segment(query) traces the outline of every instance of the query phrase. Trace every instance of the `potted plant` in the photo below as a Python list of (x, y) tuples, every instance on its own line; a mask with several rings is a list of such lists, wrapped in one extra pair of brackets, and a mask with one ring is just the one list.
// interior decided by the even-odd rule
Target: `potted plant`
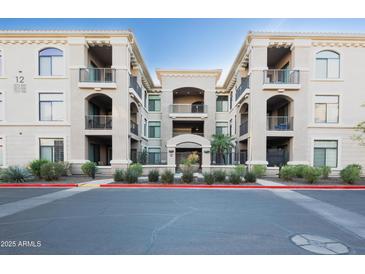
[(199, 163), (199, 159), (200, 159), (198, 154), (195, 150), (194, 152), (190, 153), (186, 159), (184, 159), (180, 165), (180, 169), (183, 170), (187, 167), (190, 167), (194, 173), (198, 171), (200, 166)]

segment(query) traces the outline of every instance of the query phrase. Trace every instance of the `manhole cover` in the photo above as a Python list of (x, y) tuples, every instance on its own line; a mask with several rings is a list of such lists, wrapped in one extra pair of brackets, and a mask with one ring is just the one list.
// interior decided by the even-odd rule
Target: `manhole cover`
[(329, 239), (321, 236), (306, 234), (297, 234), (291, 237), (291, 241), (298, 246), (304, 249), (313, 253), (320, 254), (330, 255), (341, 254), (345, 254), (349, 253), (349, 248), (343, 244), (335, 240)]

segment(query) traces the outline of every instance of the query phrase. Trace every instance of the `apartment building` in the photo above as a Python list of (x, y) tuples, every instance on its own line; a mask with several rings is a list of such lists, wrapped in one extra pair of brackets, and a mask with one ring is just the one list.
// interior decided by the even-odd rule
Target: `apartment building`
[[(365, 35), (348, 34), (298, 33), (277, 33), (249, 32), (223, 84), (218, 85), (222, 70), (177, 70), (160, 69), (156, 71), (159, 83), (154, 83), (145, 64), (134, 35), (128, 31), (0, 31), (0, 166), (25, 165), (34, 159), (41, 158), (57, 161), (67, 161), (72, 163), (72, 173), (80, 173), (80, 166), (87, 160), (97, 162), (102, 173), (109, 174), (116, 168), (124, 168), (134, 162), (142, 162), (145, 172), (153, 168), (178, 170), (180, 162), (193, 152), (198, 154), (202, 172), (223, 167), (228, 168), (238, 163), (267, 165), (274, 173), (283, 164), (308, 164), (316, 166), (328, 165), (336, 171), (351, 163), (359, 163), (365, 167), (365, 148), (352, 138), (356, 124), (365, 119), (365, 94), (363, 86), (365, 66)], [(231, 152), (224, 156), (214, 154), (211, 148), (211, 138), (216, 132), (232, 136), (234, 147)]]

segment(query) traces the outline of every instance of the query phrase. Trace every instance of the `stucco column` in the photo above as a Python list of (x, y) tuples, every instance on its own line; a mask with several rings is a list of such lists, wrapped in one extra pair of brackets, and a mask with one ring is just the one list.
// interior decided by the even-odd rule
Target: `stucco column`
[(249, 151), (248, 160), (245, 164), (249, 165), (260, 164), (267, 165), (266, 154), (266, 138), (266, 103), (265, 96), (262, 89), (263, 85), (263, 70), (267, 69), (267, 49), (269, 41), (266, 39), (254, 39), (251, 44), (251, 48), (249, 60), (250, 73), (250, 85), (249, 108), (248, 122), (250, 139), (248, 143), (249, 146), (248, 151)]
[(161, 94), (161, 111), (162, 115), (161, 124), (161, 147), (164, 147), (169, 139), (172, 138), (173, 124), (172, 126), (173, 121), (169, 116), (170, 112), (171, 114), (170, 107), (173, 103), (173, 94), (171, 90), (164, 90)]
[(308, 164), (311, 162), (309, 158), (308, 151), (309, 143), (307, 125), (311, 123), (308, 119), (308, 111), (309, 107), (308, 104), (313, 103), (312, 100), (307, 99), (311, 97), (305, 91), (309, 91), (309, 61), (311, 57), (310, 47), (311, 49), (311, 41), (299, 39), (294, 41), (292, 48), (292, 54), (293, 70), (300, 70), (300, 90), (296, 91), (294, 102), (291, 102), (292, 106), (293, 125), (294, 128), (292, 141), (291, 139), (290, 154), (291, 158), (288, 164)]
[(112, 49), (112, 66), (116, 71), (116, 76), (117, 90), (113, 92), (112, 115), (113, 115), (112, 128), (112, 157), (111, 164), (113, 168), (125, 168), (130, 163), (129, 156), (130, 144), (128, 135), (129, 131), (129, 73), (128, 75), (129, 61), (128, 42), (126, 38), (120, 38), (116, 37), (111, 39)]
[(69, 106), (70, 114), (70, 121), (71, 125), (70, 130), (70, 155), (69, 160), (72, 165), (72, 173), (78, 174), (80, 171), (80, 166), (87, 161), (87, 144), (85, 134), (85, 93), (78, 88), (80, 68), (85, 68), (87, 64), (87, 51), (88, 47), (84, 37), (73, 37), (68, 40), (69, 48), (68, 46), (69, 64), (70, 86), (70, 102)]
[(176, 164), (176, 145), (168, 145), (167, 148), (167, 164), (169, 168), (172, 172), (175, 172)]
[(211, 147), (210, 145), (208, 146), (202, 146), (202, 172), (210, 172), (211, 158)]

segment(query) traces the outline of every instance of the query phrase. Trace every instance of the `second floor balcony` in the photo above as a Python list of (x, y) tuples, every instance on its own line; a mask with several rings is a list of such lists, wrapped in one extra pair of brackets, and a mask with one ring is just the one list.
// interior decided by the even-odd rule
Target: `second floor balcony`
[(202, 118), (206, 118), (207, 116), (207, 105), (201, 104), (173, 104), (171, 105), (170, 106), (170, 116), (171, 118), (180, 117), (187, 117)]
[(270, 69), (268, 70), (264, 70), (263, 73), (263, 79), (264, 89), (300, 89), (300, 71), (298, 70), (280, 69)]
[(267, 116), (267, 130), (272, 131), (292, 131), (293, 129), (293, 117), (285, 116)]
[(112, 129), (112, 116), (110, 115), (86, 115), (85, 118), (85, 128), (88, 129)]
[(82, 88), (116, 88), (116, 70), (111, 68), (81, 68), (79, 71), (79, 87)]
[(239, 133), (240, 131), (240, 136), (244, 135), (248, 133), (248, 120), (246, 120), (242, 122), (240, 126), (240, 129)]
[(138, 130), (139, 132), (138, 128), (138, 124), (132, 121), (130, 121), (130, 132), (137, 136), (138, 136)]

